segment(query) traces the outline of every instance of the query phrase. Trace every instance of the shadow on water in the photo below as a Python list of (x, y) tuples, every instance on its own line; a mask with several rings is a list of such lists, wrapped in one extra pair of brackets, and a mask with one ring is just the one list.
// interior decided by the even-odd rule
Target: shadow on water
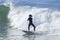
[(25, 32), (25, 34), (23, 34), (23, 37), (28, 39), (29, 40), (34, 40), (36, 36), (33, 32)]
[(8, 31), (7, 32), (8, 26), (7, 27), (8, 22), (7, 15), (8, 15), (9, 9), (8, 7), (1, 5), (0, 6), (0, 37), (5, 37), (6, 36)]
[(29, 40), (34, 40), (39, 37), (42, 36), (47, 35), (49, 33), (47, 31), (43, 32), (34, 32), (28, 31), (24, 31), (25, 34), (23, 34), (23, 37), (28, 39)]

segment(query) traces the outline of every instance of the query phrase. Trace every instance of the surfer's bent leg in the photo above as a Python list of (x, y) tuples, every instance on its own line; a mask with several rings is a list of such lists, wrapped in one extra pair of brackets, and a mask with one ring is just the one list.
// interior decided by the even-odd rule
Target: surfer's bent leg
[(30, 23), (28, 26), (28, 31), (30, 31)]
[(32, 26), (34, 27), (34, 32), (35, 30), (35, 26), (32, 22)]

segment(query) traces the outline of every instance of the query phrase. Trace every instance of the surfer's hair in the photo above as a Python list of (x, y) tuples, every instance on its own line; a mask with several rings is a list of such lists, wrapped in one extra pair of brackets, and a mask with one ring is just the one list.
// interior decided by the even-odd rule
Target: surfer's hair
[(29, 16), (30, 17), (32, 17), (31, 13)]

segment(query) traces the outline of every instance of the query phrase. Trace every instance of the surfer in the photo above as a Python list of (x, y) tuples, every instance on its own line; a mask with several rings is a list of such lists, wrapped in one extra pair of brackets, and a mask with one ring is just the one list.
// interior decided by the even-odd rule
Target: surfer
[(28, 31), (30, 31), (30, 26), (32, 25), (34, 28), (34, 32), (35, 30), (35, 26), (32, 21), (33, 19), (32, 20), (32, 15), (30, 13), (28, 20), (29, 22), (28, 27)]

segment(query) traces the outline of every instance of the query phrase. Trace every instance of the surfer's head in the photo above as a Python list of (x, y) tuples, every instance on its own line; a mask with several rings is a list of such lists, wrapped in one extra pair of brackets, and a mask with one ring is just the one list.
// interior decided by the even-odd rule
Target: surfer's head
[(30, 13), (29, 17), (31, 18), (32, 16)]

